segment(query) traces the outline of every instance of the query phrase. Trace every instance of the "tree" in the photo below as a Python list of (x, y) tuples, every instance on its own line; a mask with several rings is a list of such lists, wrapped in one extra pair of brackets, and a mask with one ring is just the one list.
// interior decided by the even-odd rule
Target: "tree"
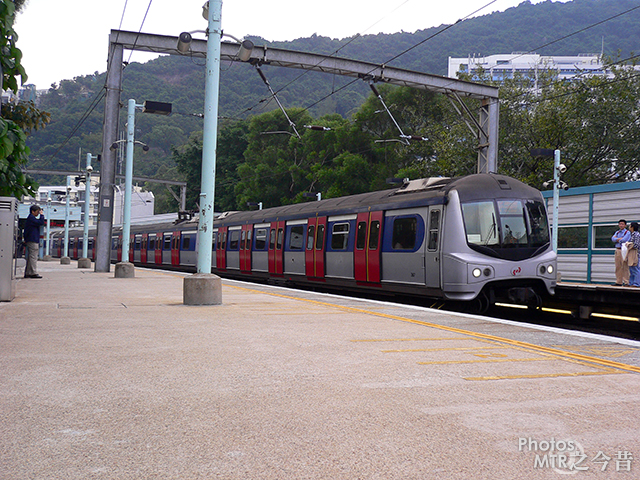
[[(38, 110), (33, 103), (21, 103), (16, 105), (12, 104), (2, 106), (0, 122), (0, 195), (21, 197), (25, 194), (34, 194), (37, 187), (36, 183), (22, 172), (22, 167), (27, 163), (30, 151), (26, 144), (26, 134), (32, 130), (44, 126), (49, 120), (49, 115)], [(23, 83), (27, 78), (26, 73), (20, 62), (23, 54), (16, 46), (17, 35), (13, 28), (16, 6), (11, 0), (0, 0), (0, 63), (2, 78), (2, 89), (18, 91), (17, 76), (21, 77)], [(20, 1), (17, 6), (22, 7), (24, 2)]]

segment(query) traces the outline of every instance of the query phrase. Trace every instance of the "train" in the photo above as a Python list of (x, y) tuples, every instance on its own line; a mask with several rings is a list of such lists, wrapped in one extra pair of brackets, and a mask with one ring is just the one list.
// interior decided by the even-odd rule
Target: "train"
[[(251, 211), (226, 212), (214, 219), (211, 272), (225, 277), (312, 288), (317, 287), (385, 296), (401, 295), (467, 306), (471, 311), (483, 312), (498, 301), (540, 307), (544, 298), (554, 294), (557, 276), (557, 258), (551, 246), (548, 216), (540, 191), (508, 176), (489, 173), (450, 178), (438, 177), (403, 181), (401, 185), (386, 190)], [(129, 260), (136, 265), (196, 271), (198, 244), (198, 220), (180, 216), (176, 221), (131, 226)], [(68, 255), (74, 259), (82, 252), (82, 229), (74, 229), (69, 232)], [(122, 262), (122, 228), (112, 229), (111, 261)], [(63, 253), (64, 232), (57, 232), (52, 236), (53, 256)], [(92, 228), (88, 238), (88, 257), (95, 259), (95, 232)]]

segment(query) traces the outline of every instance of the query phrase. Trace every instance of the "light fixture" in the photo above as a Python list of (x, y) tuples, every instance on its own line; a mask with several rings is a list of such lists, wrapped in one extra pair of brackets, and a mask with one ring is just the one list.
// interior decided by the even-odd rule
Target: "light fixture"
[(187, 53), (190, 49), (190, 45), (192, 41), (192, 37), (191, 33), (187, 32), (182, 32), (179, 36), (178, 41), (177, 50), (182, 53)]

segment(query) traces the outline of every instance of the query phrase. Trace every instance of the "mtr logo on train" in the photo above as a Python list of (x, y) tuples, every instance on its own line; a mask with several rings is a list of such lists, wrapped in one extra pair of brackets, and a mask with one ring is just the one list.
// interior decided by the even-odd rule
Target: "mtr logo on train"
[(511, 270), (512, 277), (513, 276), (517, 276), (521, 274), (522, 272), (522, 268), (518, 266), (518, 267), (515, 268)]

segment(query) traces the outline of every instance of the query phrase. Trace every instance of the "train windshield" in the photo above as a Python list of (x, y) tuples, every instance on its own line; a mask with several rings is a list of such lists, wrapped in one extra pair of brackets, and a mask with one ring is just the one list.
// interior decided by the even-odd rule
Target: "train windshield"
[(540, 248), (549, 244), (549, 229), (545, 208), (542, 202), (529, 200), (513, 199), (498, 199), (486, 201), (463, 203), (462, 206), (467, 242), (471, 248), (497, 257), (516, 260), (529, 257), (535, 255)]

